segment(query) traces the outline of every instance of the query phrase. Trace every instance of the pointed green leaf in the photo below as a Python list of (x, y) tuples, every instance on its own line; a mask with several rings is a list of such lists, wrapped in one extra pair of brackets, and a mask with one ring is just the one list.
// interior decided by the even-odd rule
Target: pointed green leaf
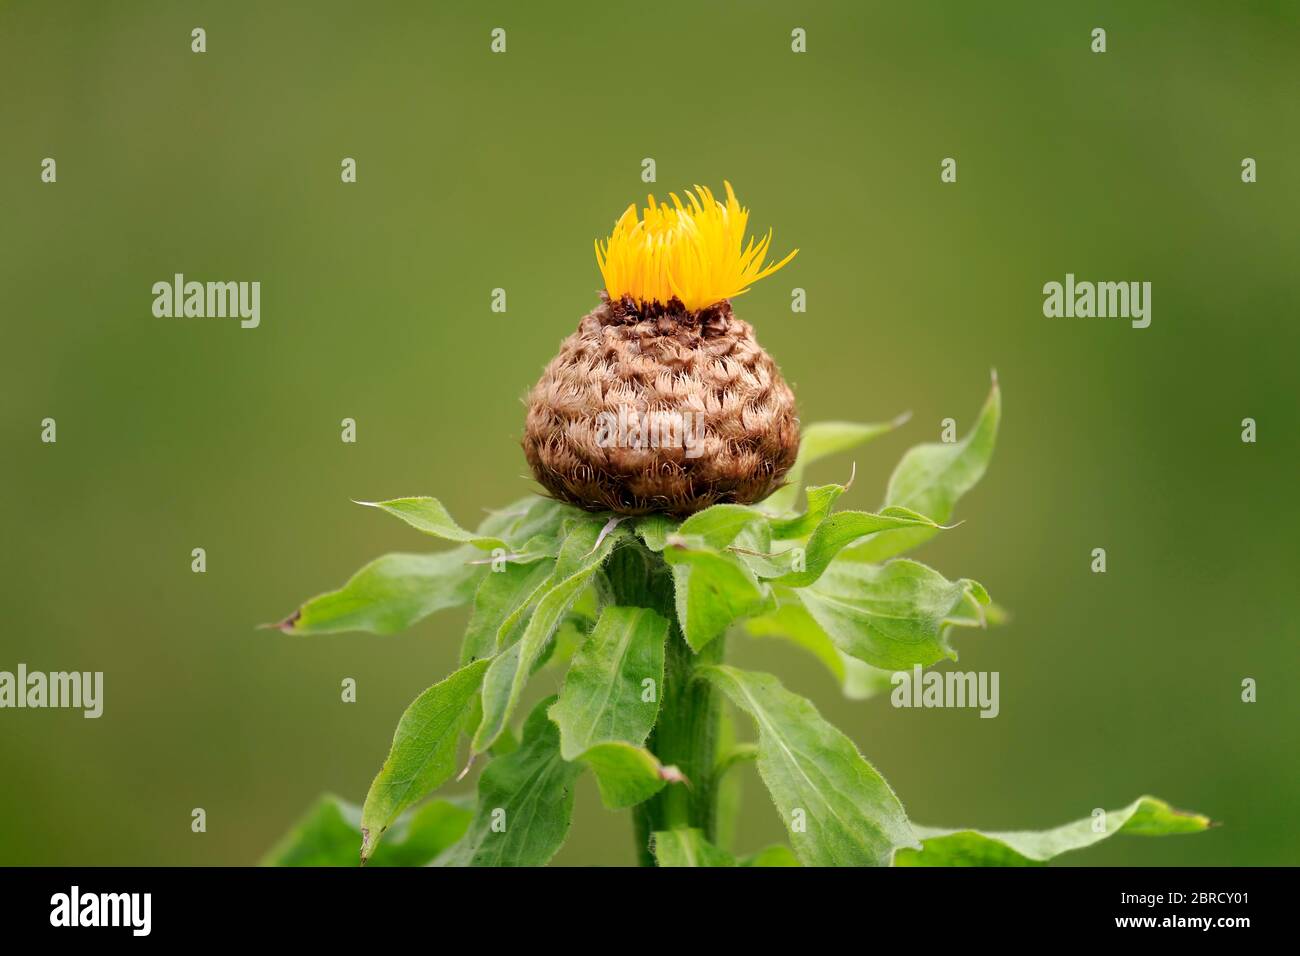
[(833, 866), (888, 865), (896, 848), (917, 843), (902, 806), (888, 784), (858, 752), (852, 741), (822, 718), (812, 703), (786, 690), (775, 677), (719, 664), (700, 668), (696, 673), (720, 687), (735, 706), (751, 715), (758, 729), (758, 769), (790, 834), (795, 854), (805, 866)]
[(485, 569), (467, 563), (476, 552), (468, 548), (459, 548), (452, 551), (435, 554), (387, 554), (365, 565), (339, 589), (312, 598), (276, 627), (286, 634), (316, 634), (346, 631), (365, 631), (378, 634), (390, 634), (406, 628), (437, 610), (461, 605), (470, 600)]
[(500, 537), (471, 532), (458, 525), (439, 500), (432, 497), (422, 496), (400, 498), (379, 502), (357, 501), (361, 505), (380, 509), (399, 518), (417, 530), (436, 537), (467, 544), (486, 550), (506, 547), (506, 542)]
[(795, 464), (786, 475), (786, 484), (763, 501), (763, 508), (771, 514), (783, 514), (793, 510), (806, 467), (822, 458), (848, 450), (889, 432), (905, 422), (908, 416), (904, 415), (889, 422), (868, 424), (830, 421), (814, 423), (803, 429), (798, 455)]
[(542, 599), (559, 584), (581, 570), (590, 557), (586, 549), (589, 542), (595, 547), (596, 535), (594, 523), (586, 523), (574, 526), (577, 533), (567, 536), (560, 555), (555, 560), (543, 559), (537, 563), (548, 569), (549, 573), (538, 582), (536, 576), (530, 575), (528, 585), (532, 587), (512, 603), (513, 607), (497, 627), (495, 646), (499, 651), (510, 648), (522, 638), (534, 612)]
[[(670, 622), (649, 608), (606, 606), (592, 632), (574, 658), (557, 702), (549, 714), (559, 727), (564, 758), (572, 761), (596, 744), (613, 741), (642, 745), (657, 719), (664, 668), (664, 645)], [(645, 681), (651, 681), (650, 700), (645, 700)]]
[(922, 849), (901, 849), (895, 857), (895, 866), (1026, 866), (1041, 865), (1064, 853), (1084, 848), (1120, 833), (1144, 836), (1154, 836), (1200, 832), (1214, 825), (1206, 816), (1175, 809), (1157, 797), (1143, 796), (1124, 808), (1107, 812), (1103, 818), (1087, 817), (1046, 831), (987, 832), (916, 827), (917, 833), (922, 839)]
[(907, 559), (896, 559), (881, 566), (835, 561), (814, 585), (795, 592), (822, 630), (844, 652), (875, 667), (894, 670), (932, 664), (943, 658), (957, 659), (945, 638), (945, 625), (951, 616), (967, 606), (968, 598), (987, 605), (989, 598), (982, 586), (966, 578), (951, 582), (929, 567)]
[(711, 844), (699, 829), (680, 828), (653, 833), (653, 851), (659, 867), (736, 867), (736, 860), (728, 853)]
[(364, 804), (361, 825), (362, 841), (361, 858), (366, 859), (391, 823), (408, 807), (441, 786), (455, 772), (458, 743), (489, 662), (482, 659), (466, 666), (418, 696), (400, 718), (389, 753), (370, 787)]
[[(499, 651), (484, 679), (482, 720), (474, 736), (473, 745), (475, 752), (485, 752), (505, 726), (518, 703), (526, 682), (543, 655), (563, 617), (624, 533), (620, 526), (609, 532), (601, 518), (588, 518), (571, 525), (551, 575), (541, 588), (541, 594), (518, 641)], [(527, 609), (523, 607), (503, 623), (500, 635), (506, 638)]]
[(778, 563), (786, 561), (787, 572), (773, 579), (773, 583), (799, 588), (807, 587), (815, 582), (845, 546), (865, 535), (889, 529), (904, 528), (937, 528), (934, 522), (925, 516), (907, 509), (890, 507), (879, 514), (855, 511), (844, 511), (831, 514), (817, 526), (803, 551), (802, 569), (793, 569), (784, 555), (779, 556)]
[(672, 566), (677, 617), (686, 641), (696, 653), (725, 631), (733, 621), (759, 612), (770, 605), (771, 599), (767, 589), (759, 584), (752, 571), (733, 555), (673, 546), (664, 550), (665, 560)]
[(479, 778), (477, 809), (466, 835), (438, 864), (450, 866), (545, 866), (562, 844), (570, 826), (574, 797), (574, 784), (583, 767), (564, 760), (559, 752), (559, 730), (546, 714), (555, 697), (540, 702), (525, 722), (521, 744), (510, 753), (492, 759)]
[(462, 665), (476, 659), (491, 657), (496, 654), (500, 646), (506, 646), (518, 639), (518, 633), (512, 633), (499, 637), (499, 632), (508, 619), (520, 633), (526, 620), (520, 612), (534, 600), (543, 584), (549, 579), (555, 567), (555, 561), (545, 558), (529, 563), (506, 563), (501, 570), (487, 573), (483, 578), (475, 594), (473, 611), (462, 642), (461, 661)]
[(806, 537), (811, 534), (830, 512), (834, 503), (846, 489), (844, 485), (834, 484), (806, 488), (807, 505), (804, 514), (786, 519), (774, 519), (770, 520), (771, 537), (775, 539), (794, 539)]
[[(263, 866), (306, 867), (332, 866), (354, 867), (359, 864), (357, 848), (361, 840), (360, 831), (361, 808), (328, 794), (318, 799), (309, 811), (261, 861)], [(368, 861), (368, 866), (424, 866), (462, 837), (473, 814), (461, 801), (435, 800), (404, 813), (390, 828), (385, 841)]]
[[(938, 525), (950, 524), (957, 501), (979, 482), (984, 474), (994, 451), (1001, 413), (1000, 390), (995, 376), (990, 393), (973, 428), (955, 444), (933, 443), (918, 445), (905, 454), (891, 477), (886, 494), (885, 506), (907, 508), (929, 517)], [(844, 552), (852, 560), (878, 562), (916, 547), (933, 537), (937, 528), (916, 527), (882, 532)]]

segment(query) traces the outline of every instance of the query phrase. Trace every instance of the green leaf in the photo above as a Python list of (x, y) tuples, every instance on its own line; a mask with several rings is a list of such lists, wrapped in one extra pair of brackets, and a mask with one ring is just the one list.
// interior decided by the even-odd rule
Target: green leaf
[(718, 551), (730, 544), (746, 526), (767, 520), (764, 515), (746, 506), (731, 504), (718, 504), (690, 515), (677, 527), (676, 534), (687, 540), (690, 546)]
[(832, 421), (814, 423), (803, 429), (798, 455), (795, 463), (786, 476), (786, 484), (763, 501), (763, 508), (773, 514), (784, 514), (793, 509), (807, 466), (822, 458), (848, 450), (889, 432), (905, 422), (909, 416), (903, 415), (889, 422), (868, 424)]
[(875, 667), (841, 652), (840, 653), (845, 670), (841, 683), (842, 692), (847, 699), (858, 701), (864, 701), (891, 690), (893, 686), (893, 671)]
[(339, 589), (311, 598), (293, 614), (275, 626), (286, 634), (316, 634), (346, 631), (366, 631), (378, 634), (390, 634), (408, 627), (435, 611), (464, 604), (472, 597), (483, 569), (467, 563), (476, 552), (468, 548), (435, 554), (387, 554), (365, 565)]
[(738, 861), (738, 865), (744, 867), (797, 867), (801, 865), (791, 850), (784, 845), (777, 844), (766, 848), (754, 854), (742, 858)]
[(674, 540), (680, 545), (699, 550), (721, 550), (747, 528), (765, 524), (767, 519), (763, 513), (747, 506), (732, 504), (718, 504), (695, 513), (681, 521), (656, 513), (637, 518), (635, 522), (636, 531), (651, 552), (661, 552)]
[(771, 537), (775, 539), (797, 539), (810, 535), (829, 513), (834, 503), (845, 490), (847, 486), (836, 484), (823, 485), (806, 489), (807, 505), (804, 514), (787, 519), (774, 519), (770, 520)]
[(573, 506), (553, 499), (534, 496), (527, 502), (522, 515), (506, 527), (503, 534), (517, 559), (543, 555), (555, 557), (563, 540), (563, 529), (566, 521), (580, 521), (585, 519), (585, 513)]
[(757, 637), (775, 637), (785, 639), (811, 653), (841, 682), (844, 678), (843, 657), (830, 639), (802, 605), (795, 603), (781, 603), (770, 613), (748, 619), (744, 625), (746, 632)]
[[(526, 682), (566, 613), (625, 532), (620, 526), (608, 531), (600, 518), (586, 518), (573, 524), (563, 543), (555, 568), (541, 588), (541, 595), (518, 640), (499, 651), (483, 680), (483, 719), (473, 737), (474, 752), (485, 752), (502, 731), (518, 703)], [(505, 638), (527, 609), (522, 607), (502, 624), (499, 639)]]
[[(1001, 413), (1000, 389), (994, 375), (991, 391), (973, 428), (957, 444), (929, 443), (916, 446), (906, 453), (893, 473), (887, 489), (885, 505), (889, 507), (904, 507), (929, 517), (938, 525), (948, 525), (952, 519), (956, 502), (982, 479), (994, 451)], [(937, 529), (933, 527), (893, 530), (880, 533), (845, 552), (853, 561), (878, 562), (916, 547), (933, 537)]]
[[(408, 810), (391, 825), (382, 844), (367, 862), (367, 866), (424, 866), (429, 864), (463, 837), (473, 817), (472, 800), (459, 798), (455, 800), (435, 799)], [(354, 835), (354, 847), (359, 841), (359, 835)]]
[(485, 536), (506, 537), (510, 528), (516, 525), (536, 502), (548, 500), (535, 495), (528, 495), (501, 509), (483, 509), (486, 513), (476, 529), (479, 534)]
[(593, 745), (577, 757), (578, 761), (591, 767), (596, 777), (603, 804), (610, 810), (622, 809), (644, 802), (669, 783), (684, 783), (685, 779), (676, 767), (662, 765), (655, 756), (643, 747), (620, 741), (611, 741)]
[(656, 513), (637, 518), (635, 524), (636, 532), (642, 539), (648, 549), (654, 552), (662, 552), (667, 545), (669, 536), (677, 532), (680, 522), (661, 514)]
[(866, 700), (890, 689), (892, 671), (874, 667), (847, 655), (836, 646), (802, 605), (798, 603), (780, 604), (772, 613), (748, 619), (744, 625), (747, 632), (754, 636), (782, 638), (808, 651), (822, 663), (840, 685), (843, 695), (852, 700)]
[(845, 511), (832, 514), (817, 525), (804, 550), (802, 570), (791, 569), (774, 579), (773, 583), (799, 588), (808, 587), (816, 581), (845, 546), (867, 534), (895, 528), (937, 528), (934, 522), (925, 516), (904, 508), (891, 507), (878, 514), (855, 511)]
[(980, 592), (970, 591), (963, 595), (962, 599), (947, 617), (945, 623), (959, 627), (980, 628), (987, 626), (991, 602), (981, 600)]
[(583, 766), (563, 760), (559, 750), (559, 730), (546, 714), (555, 697), (539, 702), (525, 723), (521, 745), (509, 753), (492, 759), (479, 778), (477, 810), (466, 835), (439, 863), (448, 866), (544, 866), (561, 846), (570, 826), (574, 797), (574, 783)]
[(851, 740), (823, 719), (811, 703), (785, 689), (774, 676), (743, 671), (723, 664), (698, 668), (697, 674), (719, 686), (735, 706), (751, 715), (758, 729), (758, 769), (788, 830), (796, 856), (806, 866), (887, 866), (897, 848), (917, 843), (902, 806), (888, 784), (858, 752)]
[[(580, 760), (594, 769), (604, 805), (614, 810), (647, 800), (670, 780), (681, 779), (674, 768), (664, 768), (642, 745), (657, 719), (664, 668), (664, 644), (670, 622), (649, 608), (607, 606), (574, 658), (559, 697), (549, 714), (560, 730), (562, 756), (568, 760)], [(643, 701), (643, 681), (653, 680), (653, 700)]]
[(944, 658), (957, 659), (946, 639), (945, 626), (952, 615), (967, 606), (968, 598), (987, 605), (988, 593), (976, 582), (966, 579), (950, 581), (929, 567), (907, 559), (897, 559), (880, 566), (840, 561), (834, 562), (813, 586), (795, 592), (822, 630), (844, 652), (875, 667), (895, 670), (930, 664)]
[[(575, 656), (558, 699), (550, 714), (560, 730), (563, 757), (574, 761), (594, 745), (607, 742), (624, 742), (637, 746), (644, 743), (657, 718), (664, 671), (664, 646), (670, 622), (649, 608), (606, 606), (594, 629)], [(653, 680), (652, 700), (643, 701), (643, 681)]]
[(380, 502), (357, 501), (361, 505), (380, 509), (399, 518), (419, 531), (444, 539), (467, 544), (486, 550), (506, 547), (506, 542), (499, 537), (471, 532), (457, 524), (439, 500), (430, 496), (398, 498)]
[(739, 618), (757, 613), (770, 606), (771, 600), (768, 590), (759, 583), (752, 571), (734, 556), (684, 547), (670, 546), (664, 550), (665, 560), (672, 566), (677, 617), (686, 641), (697, 653), (711, 641), (723, 633), (731, 623)]
[[(566, 671), (578, 649), (585, 641), (596, 623), (588, 615), (577, 610), (576, 605), (563, 618), (553, 637), (548, 651), (544, 652), (544, 666)], [(588, 588), (580, 596), (577, 603), (581, 603), (594, 593), (594, 588)]]
[[(361, 809), (333, 795), (321, 796), (308, 812), (264, 858), (261, 865), (290, 867), (357, 866), (359, 862), (357, 848), (361, 840), (360, 829)], [(414, 809), (398, 818), (389, 829), (386, 840), (369, 860), (368, 866), (421, 866), (430, 862), (463, 836), (473, 813), (459, 802), (437, 799)]]
[(362, 840), (361, 857), (364, 862), (386, 830), (402, 811), (440, 786), (455, 772), (458, 743), (489, 662), (481, 660), (465, 666), (418, 696), (400, 718), (388, 756), (371, 784), (364, 804), (361, 825)]
[(1156, 836), (1200, 832), (1214, 825), (1206, 816), (1175, 809), (1161, 799), (1145, 795), (1122, 809), (1106, 812), (1100, 832), (1094, 829), (1094, 819), (1090, 816), (1053, 829), (1042, 831), (987, 832), (916, 827), (917, 833), (922, 839), (922, 849), (901, 849), (896, 855), (895, 866), (1039, 866), (1064, 853), (1084, 848), (1120, 833), (1142, 836)]
[(679, 828), (665, 831), (658, 831), (653, 834), (653, 851), (659, 867), (736, 867), (736, 860), (728, 853), (711, 844), (699, 829)]
[(728, 553), (736, 555), (740, 560), (756, 577), (763, 579), (779, 577), (790, 570), (793, 558), (794, 544), (773, 545), (771, 526), (766, 522), (745, 527), (728, 548)]
[[(528, 564), (507, 563), (500, 571), (492, 571), (484, 576), (475, 594), (473, 611), (462, 642), (461, 659), (462, 665), (474, 660), (494, 656), (501, 647), (516, 642), (526, 620), (520, 612), (534, 601), (544, 583), (548, 581), (555, 567), (555, 560), (542, 559)], [(511, 621), (515, 631), (503, 636), (498, 634), (507, 620)]]

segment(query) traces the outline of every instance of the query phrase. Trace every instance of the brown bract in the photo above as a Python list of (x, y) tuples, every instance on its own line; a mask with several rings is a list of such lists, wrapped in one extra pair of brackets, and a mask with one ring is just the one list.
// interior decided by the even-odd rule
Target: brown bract
[(612, 303), (605, 299), (563, 343), (529, 396), (523, 447), (534, 476), (554, 496), (590, 510), (610, 510), (623, 514), (664, 513), (681, 516), (720, 502), (758, 502), (780, 486), (797, 453), (800, 435), (793, 396), (772, 359), (755, 340), (751, 325), (735, 317), (728, 300), (698, 312), (687, 312), (677, 301), (645, 307), (626, 299)]

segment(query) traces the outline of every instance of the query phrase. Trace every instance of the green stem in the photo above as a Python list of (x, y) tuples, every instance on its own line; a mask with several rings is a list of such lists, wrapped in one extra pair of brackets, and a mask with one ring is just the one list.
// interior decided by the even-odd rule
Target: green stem
[(697, 654), (686, 643), (676, 617), (671, 569), (661, 556), (636, 543), (618, 547), (604, 568), (611, 600), (619, 605), (652, 607), (671, 622), (665, 649), (665, 672), (660, 694), (660, 715), (647, 744), (662, 764), (678, 767), (689, 783), (668, 785), (653, 798), (633, 809), (639, 865), (655, 865), (648, 845), (652, 832), (676, 828), (699, 828), (710, 841), (717, 838), (715, 771), (721, 715), (721, 697), (709, 682), (695, 679), (696, 667), (723, 661), (724, 640), (720, 636)]

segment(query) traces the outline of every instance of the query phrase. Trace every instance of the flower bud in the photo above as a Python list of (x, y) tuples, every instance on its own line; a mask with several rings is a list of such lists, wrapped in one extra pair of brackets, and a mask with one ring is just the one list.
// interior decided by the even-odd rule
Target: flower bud
[(793, 395), (772, 359), (755, 340), (752, 326), (733, 315), (731, 299), (791, 260), (793, 252), (776, 265), (762, 265), (771, 236), (742, 248), (747, 211), (740, 207), (728, 183), (726, 205), (699, 186), (684, 205), (673, 195), (674, 208), (651, 201), (640, 220), (630, 206), (597, 256), (607, 286), (600, 305), (581, 320), (530, 393), (523, 447), (534, 476), (552, 495), (587, 509), (632, 514), (657, 512), (684, 516), (719, 502), (756, 503), (778, 488), (798, 453), (799, 431)]

